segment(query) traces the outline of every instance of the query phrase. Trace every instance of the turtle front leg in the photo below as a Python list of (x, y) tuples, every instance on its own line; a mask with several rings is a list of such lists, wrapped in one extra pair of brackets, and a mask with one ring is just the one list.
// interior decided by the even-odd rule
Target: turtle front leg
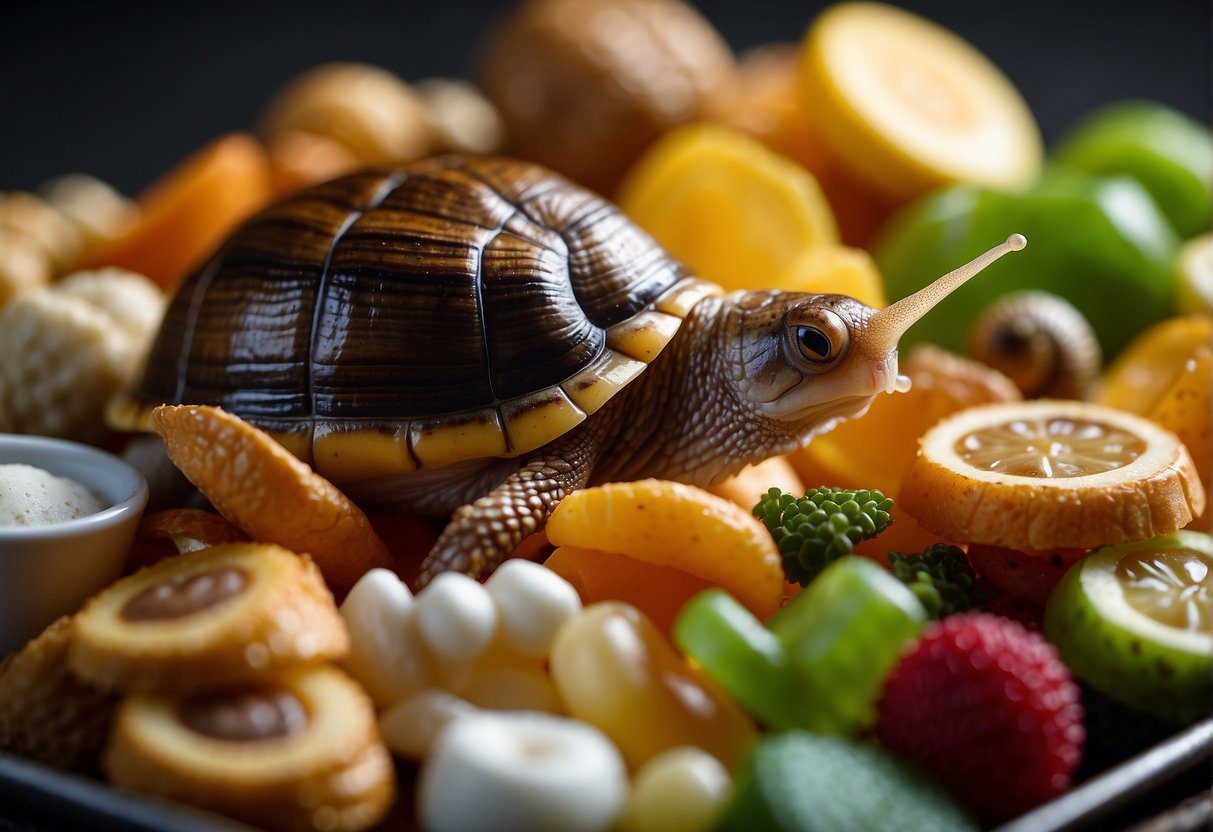
[(588, 482), (598, 442), (583, 433), (553, 443), (509, 476), (492, 492), (457, 510), (421, 566), (418, 584), (422, 588), (443, 571), (457, 571), (481, 578), (505, 560), (526, 537), (543, 528), (556, 505), (568, 494), (584, 486)]

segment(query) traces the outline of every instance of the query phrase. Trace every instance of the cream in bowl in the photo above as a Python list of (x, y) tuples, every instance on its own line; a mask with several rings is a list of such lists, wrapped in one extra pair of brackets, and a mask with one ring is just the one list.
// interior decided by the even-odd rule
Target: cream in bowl
[(21, 646), (59, 616), (76, 611), (89, 596), (120, 576), (139, 520), (147, 500), (147, 486), (141, 475), (123, 460), (98, 449), (65, 440), (0, 434), (0, 656)]

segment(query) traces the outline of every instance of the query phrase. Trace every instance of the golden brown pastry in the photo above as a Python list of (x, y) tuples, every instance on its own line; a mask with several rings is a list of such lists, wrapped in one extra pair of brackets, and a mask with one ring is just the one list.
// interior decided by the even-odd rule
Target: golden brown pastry
[(89, 601), (77, 617), (69, 663), (81, 678), (104, 689), (131, 692), (186, 693), (221, 689), (262, 679), (279, 669), (342, 658), (348, 650), (348, 633), (317, 567), (309, 558), (270, 544), (237, 543), (217, 546), (163, 560), (112, 585)]
[(69, 671), (66, 660), (72, 629), (71, 619), (63, 616), (20, 651), (9, 656), (0, 666), (0, 751), (15, 754), (53, 767), (85, 772), (96, 769), (111, 723), (116, 702), (115, 698), (82, 684)]
[(326, 666), (287, 672), (275, 680), (236, 691), (183, 698), (136, 694), (121, 704), (105, 760), (108, 776), (119, 786), (166, 797), (222, 813), (269, 830), (319, 830), (341, 832), (366, 829), (382, 819), (394, 797), (394, 773), (389, 753), (380, 739), (371, 702), (361, 688), (335, 668)]

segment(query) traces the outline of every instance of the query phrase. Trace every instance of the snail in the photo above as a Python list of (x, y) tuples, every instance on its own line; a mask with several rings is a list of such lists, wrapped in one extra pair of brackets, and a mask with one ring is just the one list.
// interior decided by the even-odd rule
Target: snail
[(946, 295), (997, 258), (1026, 244), (1018, 234), (968, 264), (879, 312), (847, 296), (759, 291), (728, 294), (695, 277), (610, 203), (542, 167), (509, 159), (453, 155), (394, 168), (365, 170), (300, 192), (251, 219), (178, 288), (130, 401), (110, 409), (120, 425), (148, 428), (150, 411), (161, 403), (218, 405), (267, 431), (358, 501), (425, 513), (454, 513), (422, 567), (421, 584), (447, 568), (483, 576), (544, 524), (563, 496), (587, 484), (655, 477), (708, 486), (750, 464), (792, 450), (842, 419), (862, 415), (877, 394), (907, 387), (897, 368), (897, 339)]
[(971, 356), (1009, 376), (1026, 398), (1088, 398), (1102, 363), (1100, 346), (1091, 326), (1081, 312), (1061, 297), (1042, 291), (1025, 291), (1004, 296), (988, 308), (974, 323), (969, 332), (966, 349)]

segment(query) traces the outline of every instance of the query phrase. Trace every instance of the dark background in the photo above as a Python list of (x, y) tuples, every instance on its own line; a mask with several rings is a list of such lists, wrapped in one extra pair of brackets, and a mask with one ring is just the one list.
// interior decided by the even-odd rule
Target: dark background
[[(261, 104), (290, 76), (316, 63), (336, 59), (363, 60), (393, 69), (409, 81), (435, 75), (474, 75), (476, 42), (503, 3), (472, 0), (422, 2), (365, 0), (217, 0), (203, 4), (180, 2), (0, 0), (0, 189), (32, 187), (49, 176), (76, 170), (89, 171), (132, 193), (215, 134), (250, 126)], [(961, 33), (1000, 65), (1023, 92), (1050, 139), (1076, 116), (1099, 103), (1131, 96), (1159, 99), (1208, 122), (1210, 95), (1210, 6), (1208, 0), (910, 0), (900, 3)], [(823, 3), (812, 0), (705, 0), (697, 4), (739, 51), (766, 42), (796, 40)]]

